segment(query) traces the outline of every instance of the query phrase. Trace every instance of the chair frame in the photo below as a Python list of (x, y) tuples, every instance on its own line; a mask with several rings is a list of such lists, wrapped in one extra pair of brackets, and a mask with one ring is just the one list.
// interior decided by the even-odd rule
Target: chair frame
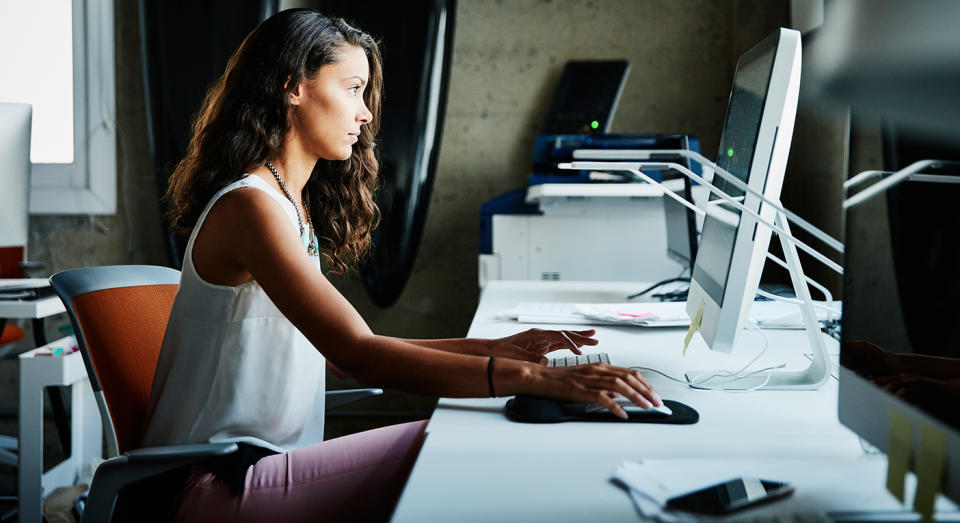
[[(59, 272), (50, 278), (51, 284), (64, 304), (73, 327), (90, 383), (101, 415), (108, 457), (96, 470), (81, 518), (81, 523), (109, 521), (114, 509), (118, 493), (127, 484), (171, 470), (198, 463), (211, 458), (230, 454), (238, 450), (237, 443), (210, 443), (140, 448), (120, 453), (114, 424), (73, 306), (73, 298), (87, 293), (114, 288), (150, 285), (180, 284), (180, 272), (172, 268), (144, 265), (119, 265), (75, 269)], [(326, 392), (325, 407), (331, 409), (367, 397), (382, 394), (382, 389), (355, 389)]]

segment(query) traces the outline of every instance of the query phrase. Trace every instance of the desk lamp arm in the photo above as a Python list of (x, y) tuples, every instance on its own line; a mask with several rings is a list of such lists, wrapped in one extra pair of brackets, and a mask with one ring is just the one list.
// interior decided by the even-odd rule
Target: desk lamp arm
[[(831, 260), (815, 249), (795, 237), (785, 229), (762, 217), (756, 212), (748, 208), (702, 177), (694, 173), (684, 166), (673, 162), (614, 162), (592, 161), (579, 161), (570, 163), (562, 163), (557, 166), (562, 169), (627, 171), (642, 181), (658, 185), (672, 198), (689, 208), (694, 208), (686, 200), (647, 175), (639, 169), (644, 168), (675, 169), (708, 188), (709, 191), (736, 208), (752, 217), (812, 256), (831, 269), (839, 274), (843, 274), (843, 267)], [(800, 226), (826, 243), (834, 242), (839, 245), (838, 252), (843, 253), (842, 244), (810, 224), (810, 229), (803, 225), (804, 221)], [(760, 196), (763, 201), (774, 208), (780, 214), (789, 220), (789, 212), (779, 202)], [(750, 193), (756, 195), (756, 192), (750, 189)], [(695, 211), (702, 214), (702, 209)]]
[(874, 184), (853, 196), (846, 199), (843, 203), (843, 210), (848, 209), (866, 201), (907, 179), (930, 182), (945, 183), (960, 183), (960, 177), (928, 174), (920, 172), (929, 168), (938, 169), (954, 169), (960, 174), (960, 162), (927, 159), (915, 162), (898, 171), (890, 171), (870, 170), (861, 172), (844, 183), (843, 188), (846, 191), (872, 178), (886, 176), (886, 178)]
[[(684, 166), (667, 160), (678, 157), (692, 159), (737, 188), (758, 198), (763, 202), (775, 207), (785, 215), (787, 219), (803, 229), (839, 253), (844, 253), (844, 247), (842, 243), (799, 216), (785, 208), (778, 202), (771, 201), (759, 192), (751, 188), (741, 180), (729, 172), (695, 151), (680, 149), (669, 150), (647, 149), (634, 150), (596, 149), (577, 149), (572, 155), (575, 160), (617, 160), (623, 163), (624, 160), (650, 160), (642, 162), (646, 166), (660, 165), (663, 169), (667, 165), (704, 185), (714, 187), (711, 181), (694, 173)], [(820, 261), (838, 272), (837, 268), (821, 259)]]
[[(682, 196), (661, 184), (661, 187), (665, 194), (692, 211), (702, 218), (707, 212), (687, 200)], [(821, 292), (828, 303), (833, 301), (832, 293), (825, 287), (808, 276), (804, 276), (807, 283)], [(781, 267), (789, 271), (790, 269), (787, 263), (768, 251), (766, 257)], [(632, 175), (639, 180), (654, 183), (659, 183), (639, 171), (628, 171)]]

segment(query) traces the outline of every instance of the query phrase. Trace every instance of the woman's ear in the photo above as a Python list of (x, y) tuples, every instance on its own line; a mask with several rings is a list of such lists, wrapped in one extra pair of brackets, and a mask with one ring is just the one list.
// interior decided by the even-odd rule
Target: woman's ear
[[(289, 102), (291, 106), (300, 105), (301, 93), (301, 88), (302, 82), (298, 82), (288, 94), (289, 98)], [(292, 79), (288, 77), (284, 85), (284, 90), (287, 89)]]

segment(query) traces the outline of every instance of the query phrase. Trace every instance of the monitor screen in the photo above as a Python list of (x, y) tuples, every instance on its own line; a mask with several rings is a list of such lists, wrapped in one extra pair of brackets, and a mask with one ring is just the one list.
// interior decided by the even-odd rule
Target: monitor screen
[[(960, 430), (960, 310), (960, 244), (957, 240), (960, 218), (954, 207), (960, 199), (960, 183), (934, 183), (923, 181), (907, 181), (889, 190), (885, 196), (876, 197), (848, 210), (846, 217), (845, 270), (843, 298), (841, 365), (873, 385), (876, 391), (891, 395)], [(863, 409), (879, 403), (858, 401), (856, 408)], [(841, 393), (841, 409), (847, 399)]]
[[(772, 71), (776, 49), (776, 45), (759, 45), (741, 58), (736, 72), (723, 130), (717, 165), (747, 183), (753, 160)], [(712, 196), (704, 223), (694, 277), (715, 303), (722, 305), (740, 219), (740, 212), (732, 206), (721, 205), (716, 196)], [(732, 197), (742, 196), (743, 192), (725, 182), (719, 177), (714, 178), (715, 185)]]
[(615, 110), (629, 70), (628, 62), (624, 60), (611, 60), (609, 61), (570, 61), (566, 64), (546, 118), (541, 134), (606, 134), (609, 130)]
[[(694, 261), (696, 257), (698, 239), (696, 227), (696, 218), (693, 212), (680, 203), (666, 196), (663, 200), (667, 239), (667, 255), (692, 273)], [(689, 178), (664, 180), (664, 184), (669, 188), (682, 195), (688, 201), (693, 201), (692, 185)]]
[(20, 271), (19, 263), (24, 260), (24, 250), (28, 244), (29, 204), (29, 194), (31, 167), (30, 156), (32, 105), (19, 103), (0, 103), (0, 162), (3, 166), (2, 183), (0, 190), (0, 249), (11, 247), (18, 247), (15, 263), (11, 263), (6, 254), (0, 254), (6, 263), (0, 263), (0, 278), (14, 278), (23, 277)]

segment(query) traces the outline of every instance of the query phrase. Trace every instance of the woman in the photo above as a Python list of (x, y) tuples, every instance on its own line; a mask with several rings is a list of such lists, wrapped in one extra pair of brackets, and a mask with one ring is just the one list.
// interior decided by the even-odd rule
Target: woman
[(247, 37), (230, 60), (225, 73), (208, 94), (195, 123), (188, 153), (172, 176), (167, 196), (174, 228), (190, 233), (179, 290), (169, 321), (154, 382), (144, 446), (235, 440), (242, 450), (230, 457), (193, 468), (185, 482), (181, 479), (180, 520), (380, 520), (388, 518), (420, 447), (425, 421), (392, 426), (300, 448), (296, 442), (313, 405), (314, 394), (323, 384), (323, 365), (365, 383), (434, 396), (477, 397), (525, 393), (576, 401), (595, 401), (625, 417), (614, 398), (620, 394), (642, 406), (660, 405), (660, 399), (638, 372), (606, 365), (551, 369), (541, 364), (549, 351), (597, 344), (592, 331), (528, 331), (502, 339), (405, 340), (375, 335), (320, 271), (320, 255), (337, 271), (347, 270), (367, 249), (378, 212), (371, 196), (378, 167), (375, 152), (382, 82), (379, 49), (372, 38), (341, 21), (307, 10), (286, 10), (266, 20)]

